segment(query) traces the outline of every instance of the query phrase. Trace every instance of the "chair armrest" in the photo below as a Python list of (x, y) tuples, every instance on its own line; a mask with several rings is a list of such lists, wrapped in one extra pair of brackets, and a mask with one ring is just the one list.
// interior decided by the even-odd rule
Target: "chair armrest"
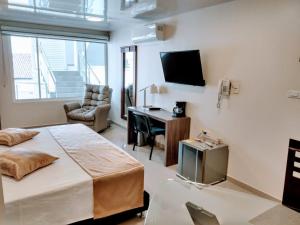
[(97, 132), (106, 128), (107, 128), (108, 124), (107, 122), (109, 111), (111, 107), (111, 105), (109, 104), (104, 104), (106, 105), (97, 106), (95, 110), (95, 129)]
[(104, 104), (106, 105), (101, 105), (96, 107), (95, 111), (95, 115), (96, 117), (99, 116), (104, 113), (104, 114), (108, 114), (109, 110), (110, 110), (111, 106), (110, 104)]
[(81, 107), (80, 103), (74, 102), (72, 103), (68, 103), (64, 104), (64, 109), (66, 113), (67, 113), (76, 109), (82, 108)]

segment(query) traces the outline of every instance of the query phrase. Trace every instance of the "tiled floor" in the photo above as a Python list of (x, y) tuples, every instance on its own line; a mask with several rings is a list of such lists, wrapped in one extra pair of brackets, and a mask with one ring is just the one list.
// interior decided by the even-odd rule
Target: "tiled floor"
[[(101, 134), (102, 135), (114, 143), (122, 148), (138, 160), (144, 164), (145, 168), (145, 189), (149, 192), (151, 197), (157, 191), (161, 183), (167, 179), (176, 177), (176, 166), (166, 167), (163, 166), (163, 161), (164, 151), (156, 148), (153, 153), (152, 159), (150, 162), (149, 157), (150, 151), (149, 146), (141, 147), (137, 147), (136, 151), (132, 151), (132, 146), (126, 146), (126, 130), (120, 127), (113, 124), (111, 127)], [(281, 205), (279, 205), (259, 215), (250, 221), (253, 225), (300, 225), (300, 213), (298, 213)], [(144, 225), (144, 219), (136, 217), (121, 224), (124, 225)], [(249, 192), (227, 181), (220, 184), (220, 186), (232, 189), (237, 191), (244, 192)]]

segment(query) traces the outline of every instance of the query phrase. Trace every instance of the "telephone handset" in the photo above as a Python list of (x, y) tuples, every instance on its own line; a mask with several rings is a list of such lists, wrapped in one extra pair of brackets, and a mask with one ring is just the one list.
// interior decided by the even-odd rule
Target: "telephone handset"
[(219, 81), (219, 88), (218, 97), (217, 108), (220, 108), (221, 106), (221, 101), (223, 96), (227, 96), (226, 97), (230, 96), (231, 82), (231, 81), (227, 79), (224, 79)]

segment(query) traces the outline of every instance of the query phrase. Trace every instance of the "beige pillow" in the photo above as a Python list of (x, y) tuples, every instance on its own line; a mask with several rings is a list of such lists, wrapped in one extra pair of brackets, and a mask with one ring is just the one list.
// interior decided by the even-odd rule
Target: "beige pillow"
[(37, 131), (32, 130), (17, 128), (6, 128), (8, 129), (0, 130), (0, 145), (4, 145), (11, 146), (21, 143), (33, 138), (35, 136), (40, 133)]
[(25, 175), (29, 174), (38, 169), (47, 166), (59, 158), (40, 152), (27, 150), (23, 148), (15, 148), (17, 149), (12, 149), (0, 154), (0, 172), (4, 175), (10, 176), (16, 178), (14, 179), (21, 180)]

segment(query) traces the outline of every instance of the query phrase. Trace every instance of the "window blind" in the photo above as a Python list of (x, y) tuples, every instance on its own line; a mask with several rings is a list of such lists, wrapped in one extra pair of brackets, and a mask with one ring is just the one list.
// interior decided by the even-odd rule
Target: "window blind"
[(7, 35), (16, 35), (34, 37), (54, 38), (59, 39), (74, 40), (81, 41), (104, 42), (109, 42), (109, 32), (105, 31), (85, 29), (67, 27), (47, 25), (35, 24), (30, 23), (8, 22), (0, 22), (0, 29), (2, 34)]

